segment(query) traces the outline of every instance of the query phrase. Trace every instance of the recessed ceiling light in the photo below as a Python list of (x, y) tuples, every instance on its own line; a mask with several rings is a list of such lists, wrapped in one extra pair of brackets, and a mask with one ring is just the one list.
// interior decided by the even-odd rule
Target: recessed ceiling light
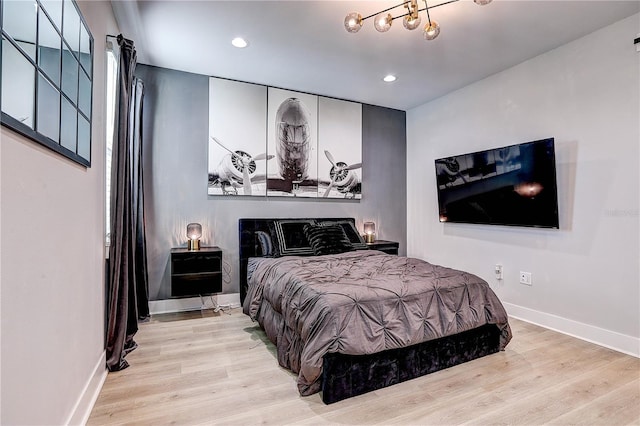
[(391, 74), (389, 74), (383, 78), (383, 81), (388, 82), (394, 82), (396, 80), (396, 76)]
[(248, 44), (243, 38), (237, 37), (232, 40), (232, 45), (238, 48), (243, 48), (247, 46)]

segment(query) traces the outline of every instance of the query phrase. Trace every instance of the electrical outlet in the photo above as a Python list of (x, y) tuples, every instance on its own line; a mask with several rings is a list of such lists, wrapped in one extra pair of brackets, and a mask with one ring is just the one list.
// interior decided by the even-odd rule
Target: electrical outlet
[(503, 278), (503, 266), (500, 264), (496, 264), (495, 267), (495, 275), (497, 280), (502, 280)]
[(520, 283), (523, 284), (531, 286), (532, 284), (532, 275), (530, 272), (526, 272), (520, 271)]

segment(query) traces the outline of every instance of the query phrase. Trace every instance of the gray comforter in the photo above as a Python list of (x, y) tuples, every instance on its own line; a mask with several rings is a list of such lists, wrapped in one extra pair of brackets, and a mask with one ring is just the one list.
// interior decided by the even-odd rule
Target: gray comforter
[(511, 338), (506, 312), (497, 297), (485, 281), (472, 274), (431, 264), (419, 259), (389, 255), (376, 251), (357, 251), (340, 254), (310, 257), (253, 258), (249, 260), (249, 290), (243, 306), (244, 312), (259, 323), (276, 346), (280, 365), (298, 374), (298, 387), (301, 395), (309, 395), (320, 391), (323, 355), (327, 353), (368, 354), (405, 346), (454, 334), (486, 324), (495, 324), (502, 330), (500, 348), (504, 349)]

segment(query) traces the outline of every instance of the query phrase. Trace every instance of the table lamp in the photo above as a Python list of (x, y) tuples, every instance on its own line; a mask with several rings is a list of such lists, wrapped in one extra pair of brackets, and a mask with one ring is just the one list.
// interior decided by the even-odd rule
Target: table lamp
[(367, 243), (371, 243), (375, 242), (375, 223), (373, 222), (365, 222), (364, 224), (364, 228), (365, 236), (364, 234), (365, 242)]
[(202, 235), (202, 228), (201, 224), (197, 223), (189, 223), (187, 226), (187, 235), (188, 239), (187, 244), (188, 250), (194, 251), (200, 249), (200, 239)]

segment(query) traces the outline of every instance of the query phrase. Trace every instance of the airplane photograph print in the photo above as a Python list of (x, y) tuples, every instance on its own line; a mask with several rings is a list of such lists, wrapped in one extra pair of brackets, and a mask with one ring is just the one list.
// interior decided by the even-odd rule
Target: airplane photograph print
[(266, 196), (266, 173), (268, 156), (266, 152), (266, 104), (267, 88), (264, 86), (217, 78), (210, 78), (209, 87), (208, 191), (208, 195), (225, 195)]
[(211, 77), (209, 88), (209, 116), (208, 195), (319, 198), (361, 199), (362, 141), (362, 104), (254, 84)]
[(269, 87), (268, 91), (267, 140), (267, 152), (275, 155), (275, 161), (267, 161), (267, 196), (317, 197), (317, 176), (318, 96)]
[(330, 198), (361, 199), (362, 139), (362, 105), (358, 103), (321, 97), (319, 101), (318, 164), (318, 197)]

